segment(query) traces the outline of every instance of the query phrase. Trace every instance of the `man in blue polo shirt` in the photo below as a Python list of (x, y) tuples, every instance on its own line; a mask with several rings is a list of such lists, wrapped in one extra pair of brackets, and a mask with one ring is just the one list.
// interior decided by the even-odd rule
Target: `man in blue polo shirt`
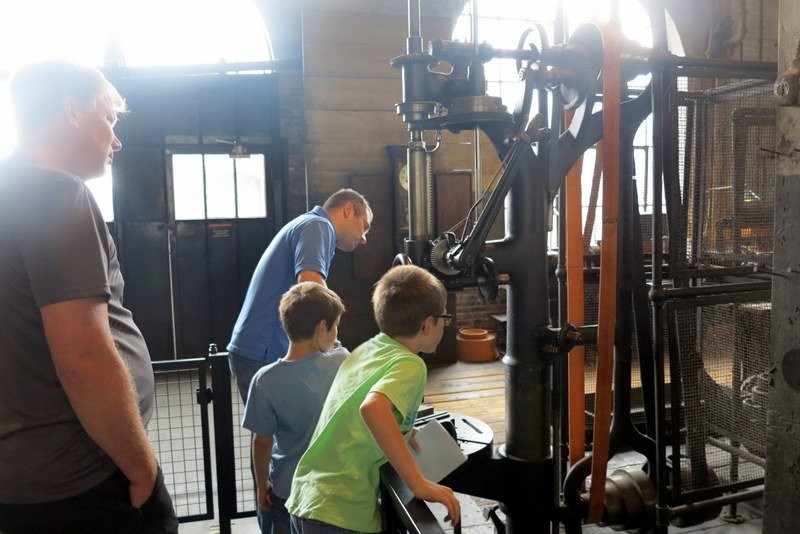
[(310, 281), (326, 286), (325, 281), (336, 249), (349, 252), (366, 242), (366, 236), (374, 215), (365, 197), (351, 189), (341, 189), (329, 197), (323, 206), (319, 206), (287, 223), (274, 238), (262, 256), (255, 270), (228, 346), (231, 370), (236, 379), (241, 399), (245, 402), (252, 377), (259, 368), (284, 356), (288, 348), (288, 339), (280, 323), (278, 308), (281, 296), (295, 283)]

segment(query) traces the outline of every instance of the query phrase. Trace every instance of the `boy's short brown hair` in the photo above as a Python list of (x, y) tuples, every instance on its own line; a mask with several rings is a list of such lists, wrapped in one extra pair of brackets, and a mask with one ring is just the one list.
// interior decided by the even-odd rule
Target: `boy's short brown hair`
[(302, 282), (293, 286), (282, 296), (279, 306), (280, 319), (284, 330), (291, 341), (295, 342), (307, 340), (313, 338), (316, 325), (321, 321), (325, 321), (326, 327), (329, 331), (339, 319), (345, 308), (339, 296), (331, 290), (315, 282)]
[(418, 334), (422, 323), (427, 317), (442, 314), (446, 305), (446, 291), (441, 282), (429, 272), (419, 267), (411, 265), (396, 266), (386, 272), (376, 284), (372, 299), (375, 318), (381, 332), (391, 336), (412, 336)]

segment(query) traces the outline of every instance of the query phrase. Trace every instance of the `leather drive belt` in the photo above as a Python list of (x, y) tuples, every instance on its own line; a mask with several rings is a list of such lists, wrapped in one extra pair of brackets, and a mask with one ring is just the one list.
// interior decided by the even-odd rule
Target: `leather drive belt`
[[(597, 354), (593, 441), (589, 510), (586, 523), (596, 523), (603, 518), (606, 474), (609, 457), (612, 397), (613, 355), (616, 323), (620, 146), (621, 66), (621, 39), (617, 30), (608, 24), (596, 23), (603, 42), (603, 140), (597, 144), (597, 154), (602, 166), (603, 191), (601, 259), (598, 314)], [(585, 325), (583, 260), (584, 238), (581, 221), (581, 179), (583, 158), (579, 157), (565, 178), (566, 216), (566, 266), (568, 313), (567, 322), (576, 325)], [(585, 456), (585, 350), (581, 344), (569, 351), (568, 364), (569, 461), (572, 466)], [(566, 127), (573, 118), (573, 112), (566, 112)]]

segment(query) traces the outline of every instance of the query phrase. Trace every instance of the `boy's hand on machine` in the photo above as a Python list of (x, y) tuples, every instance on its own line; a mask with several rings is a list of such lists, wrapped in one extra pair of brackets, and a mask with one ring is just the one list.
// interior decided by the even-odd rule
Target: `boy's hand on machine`
[(448, 514), (445, 520), (450, 522), (454, 526), (460, 522), (460, 504), (452, 489), (432, 482), (426, 479), (420, 487), (413, 490), (415, 497), (422, 500), (441, 503), (447, 508)]

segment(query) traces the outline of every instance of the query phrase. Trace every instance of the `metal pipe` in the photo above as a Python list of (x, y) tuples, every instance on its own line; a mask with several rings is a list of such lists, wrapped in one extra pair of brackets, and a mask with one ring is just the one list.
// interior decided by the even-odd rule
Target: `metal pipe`
[[(549, 319), (548, 306), (546, 230), (546, 216), (548, 199), (542, 165), (537, 163), (531, 147), (526, 147), (521, 156), (525, 161), (519, 168), (519, 175), (511, 187), (506, 220), (506, 236), (515, 254), (509, 256), (509, 265), (498, 267), (510, 273), (514, 282), (509, 286), (507, 294), (508, 323), (507, 350), (503, 360), (506, 371), (506, 413), (507, 439), (504, 451), (508, 457), (531, 463), (541, 462), (550, 458), (551, 398), (551, 379), (548, 358), (539, 345), (531, 342), (531, 335), (537, 328), (546, 327)], [(509, 510), (507, 532), (543, 532), (549, 529), (549, 519), (536, 514), (529, 503), (518, 503)]]
[(708, 436), (707, 439), (710, 444), (731, 454), (763, 468), (766, 468), (766, 460), (763, 459), (745, 450), (734, 447), (722, 441), (717, 439), (712, 436)]
[(236, 499), (230, 497), (236, 495), (235, 465), (233, 443), (234, 439), (232, 424), (231, 377), (226, 355), (209, 356), (212, 389), (214, 393), (214, 436), (216, 455), (216, 471), (219, 500), (219, 525), (221, 534), (231, 534), (231, 521), (236, 515)]
[(777, 62), (728, 60), (697, 58), (678, 56), (666, 53), (657, 53), (646, 58), (626, 58), (626, 63), (633, 65), (640, 64), (643, 62), (649, 63), (654, 71), (659, 67), (674, 67), (695, 68), (693, 67), (716, 69), (729, 69), (742, 72), (764, 72), (777, 73)]
[[(482, 166), (480, 132), (480, 128), (476, 125), (473, 130), (473, 155), (474, 163), (473, 186), (473, 202), (476, 203), (474, 214), (474, 223), (478, 223), (480, 212), (480, 207), (477, 203), (483, 191)], [(471, 0), (471, 34), (473, 45), (473, 54), (476, 62), (480, 63), (479, 51), (478, 28), (478, 0)]]
[(422, 131), (416, 129), (411, 131), (411, 139), (408, 146), (407, 154), (409, 185), (409, 240), (414, 241), (427, 239), (429, 226), (428, 219), (427, 198), (430, 187), (429, 185), (430, 179), (427, 153), (422, 138)]
[(655, 301), (662, 300), (669, 300), (696, 297), (700, 296), (721, 295), (739, 293), (761, 291), (771, 289), (771, 281), (765, 282), (754, 282), (736, 283), (718, 284), (702, 286), (662, 289), (659, 291), (654, 288), (651, 292), (651, 299)]
[(473, 131), (473, 144), (474, 152), (473, 156), (474, 162), (473, 187), (473, 201), (476, 205), (473, 214), (474, 223), (477, 224), (480, 214), (480, 206), (477, 201), (481, 198), (483, 189), (482, 170), (481, 145), (480, 136), (481, 129), (476, 126)]
[(410, 54), (421, 53), (423, 49), (422, 47), (421, 28), (421, 0), (408, 0), (408, 26), (407, 53)]
[(471, 0), (471, 29), (473, 45), (473, 52), (476, 58), (480, 57), (479, 56), (478, 27), (478, 0)]
[[(561, 483), (566, 474), (569, 451), (568, 445), (569, 429), (569, 416), (567, 398), (567, 393), (569, 384), (567, 371), (566, 358), (558, 358), (554, 361), (553, 376), (554, 374), (553, 404), (555, 408), (553, 416), (553, 447), (555, 487), (553, 494), (553, 504), (555, 509), (560, 505)], [(556, 278), (558, 282), (558, 326), (564, 325), (568, 320), (566, 276), (566, 215), (567, 205), (565, 192), (566, 188), (566, 182), (561, 188), (558, 198), (559, 211), (558, 218), (558, 262), (556, 270)], [(558, 534), (559, 526), (558, 522), (553, 522), (552, 529), (553, 534)]]
[(760, 271), (758, 266), (722, 267), (709, 267), (700, 266), (687, 269), (680, 274), (690, 279), (707, 278), (732, 277), (746, 277), (761, 274), (769, 275), (770, 273), (766, 271)]
[(744, 303), (761, 301), (770, 299), (771, 295), (771, 288), (759, 291), (715, 295), (708, 295), (674, 300), (668, 301), (677, 309), (691, 309), (722, 304)]
[[(666, 427), (664, 378), (664, 317), (663, 302), (652, 300), (654, 337), (653, 344), (656, 419), (655, 431), (656, 445), (656, 458), (655, 475), (657, 490), (656, 519), (656, 533), (667, 534), (669, 522), (667, 487), (669, 483), (669, 477), (666, 471)], [(662, 187), (664, 154), (663, 153), (663, 113), (664, 67), (660, 66), (653, 69), (651, 80), (652, 89), (653, 139), (653, 190), (652, 247), (652, 292), (663, 291), (661, 266), (663, 262), (662, 245)], [(663, 0), (653, 0), (650, 5), (650, 14), (654, 48), (662, 52), (667, 52), (666, 24)]]
[(713, 498), (696, 503), (681, 505), (669, 509), (669, 515), (671, 519), (686, 514), (698, 511), (717, 507), (736, 502), (741, 502), (763, 497), (765, 487), (761, 485), (749, 490), (721, 496)]

